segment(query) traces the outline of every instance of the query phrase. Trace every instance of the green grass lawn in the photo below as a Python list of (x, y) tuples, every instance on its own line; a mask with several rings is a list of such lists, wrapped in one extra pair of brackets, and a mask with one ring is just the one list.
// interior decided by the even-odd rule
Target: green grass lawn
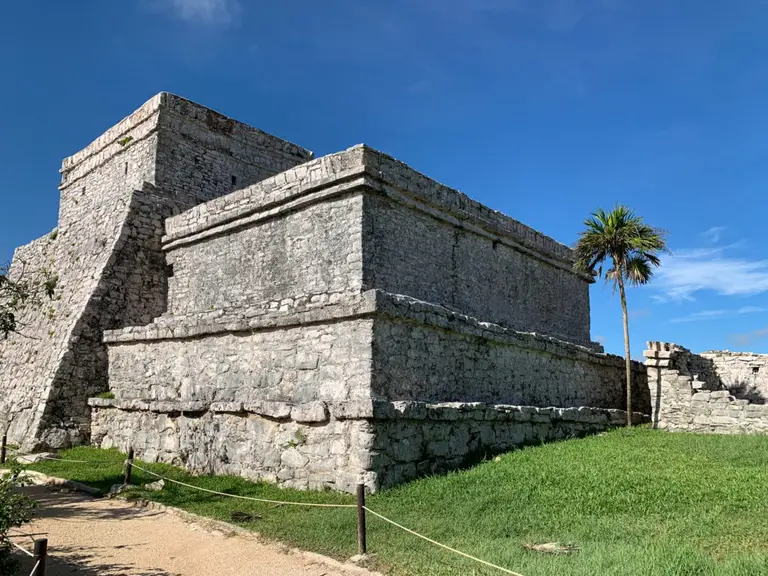
[[(443, 543), (529, 576), (736, 576), (768, 575), (768, 436), (728, 436), (667, 433), (638, 428), (517, 450), (463, 472), (420, 480), (369, 496), (368, 507)], [(343, 560), (356, 553), (356, 513), (354, 509), (313, 509), (253, 503), (209, 495), (171, 484), (160, 492), (135, 494), (210, 517), (227, 520), (234, 509), (259, 514), (262, 518), (246, 525), (267, 537)], [(500, 573), (439, 549), (369, 515), (367, 544), (374, 555), (373, 567), (395, 575), (485, 575)], [(334, 503), (354, 503), (354, 497), (328, 492), (305, 492), (288, 490), (231, 477), (192, 477), (170, 466), (145, 465), (156, 472), (206, 488), (265, 498)], [(29, 467), (103, 488), (120, 482), (123, 456), (115, 451), (78, 448), (61, 453), (64, 458), (88, 460), (89, 464), (46, 462)], [(548, 556), (523, 549), (523, 544), (552, 541), (576, 544), (581, 551), (568, 556)], [(133, 482), (144, 483), (155, 479), (136, 470)]]

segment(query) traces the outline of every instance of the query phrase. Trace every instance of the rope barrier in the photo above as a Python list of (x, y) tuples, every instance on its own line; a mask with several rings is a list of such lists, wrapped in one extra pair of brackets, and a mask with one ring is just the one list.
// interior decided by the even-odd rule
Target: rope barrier
[(355, 504), (332, 504), (310, 503), (287, 501), (272, 500), (225, 493), (200, 487), (165, 477), (145, 469), (132, 462), (132, 467), (158, 478), (172, 483), (208, 493), (234, 498), (265, 503), (311, 507), (338, 508), (356, 508)]
[(34, 557), (34, 554), (30, 552), (21, 546), (9, 540), (9, 543), (16, 548), (30, 557)]
[(386, 517), (374, 511), (367, 507), (364, 507), (365, 510), (375, 516), (391, 524), (396, 527), (401, 529), (430, 543), (457, 554), (492, 568), (496, 569), (513, 576), (523, 576), (518, 573), (473, 556), (453, 548), (429, 538), (401, 525)]
[(43, 536), (49, 533), (30, 533), (32, 534), (25, 533), (18, 533), (10, 533), (6, 534), (6, 538), (30, 538), (33, 542), (35, 541), (34, 536)]
[(37, 572), (37, 570), (40, 564), (40, 560), (38, 560), (35, 564), (30, 573), (30, 576), (36, 576)]
[[(128, 460), (132, 467), (159, 479), (195, 490), (221, 496), (250, 501), (282, 505), (328, 508), (358, 508), (353, 504), (328, 504), (273, 500), (226, 493), (197, 486), (180, 481), (168, 478), (137, 465), (132, 461)], [(363, 505), (364, 510), (382, 520), (410, 534), (439, 547), (461, 556), (512, 576), (524, 576), (518, 573), (443, 544), (406, 527)], [(49, 457), (45, 459), (67, 462), (90, 463), (85, 461), (60, 459)], [(14, 546), (33, 557), (27, 550), (11, 542)], [(33, 568), (32, 576), (36, 572)]]
[[(84, 463), (97, 464), (97, 462), (91, 461), (76, 460), (56, 458), (56, 457), (43, 456), (42, 459), (46, 460), (55, 461), (74, 463)], [(104, 461), (106, 462), (98, 462), (98, 464), (117, 464), (117, 462), (113, 463)]]
[[(356, 505), (334, 504), (325, 504), (290, 502), (262, 499), (230, 494), (207, 489), (167, 478), (138, 466), (135, 463), (131, 465), (137, 469), (156, 477), (179, 485), (201, 491), (223, 496), (269, 503), (316, 507), (349, 508), (356, 508)], [(397, 527), (428, 542), (462, 556), (513, 576), (521, 576), (523, 575), (460, 551), (438, 542), (407, 528), (376, 512), (367, 507), (363, 507), (366, 511), (383, 520)]]

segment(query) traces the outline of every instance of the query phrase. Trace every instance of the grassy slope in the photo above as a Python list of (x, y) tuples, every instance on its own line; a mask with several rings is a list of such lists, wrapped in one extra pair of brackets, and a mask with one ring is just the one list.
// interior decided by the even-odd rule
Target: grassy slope
[[(724, 436), (662, 433), (643, 428), (518, 450), (467, 471), (421, 480), (370, 496), (369, 507), (432, 538), (530, 576), (611, 576), (724, 576), (768, 574), (768, 436)], [(197, 513), (227, 520), (232, 510), (252, 511), (263, 516), (249, 526), (267, 536), (306, 549), (345, 559), (355, 553), (355, 511), (351, 509), (310, 509), (254, 503), (216, 497), (171, 484), (161, 492), (141, 495)], [(376, 566), (397, 575), (499, 574), (434, 547), (372, 517), (368, 521), (369, 551), (376, 553)], [(208, 488), (270, 498), (322, 502), (354, 502), (350, 496), (326, 492), (298, 492), (229, 477), (193, 477), (168, 466), (152, 465), (152, 470)], [(65, 452), (62, 457), (100, 461), (111, 460), (113, 464), (75, 464), (48, 462), (31, 468), (106, 488), (120, 481), (122, 456), (115, 452), (82, 447)], [(544, 556), (522, 549), (523, 542), (566, 541), (580, 546), (580, 553), (569, 556)], [(147, 482), (153, 479), (137, 471), (134, 482)]]

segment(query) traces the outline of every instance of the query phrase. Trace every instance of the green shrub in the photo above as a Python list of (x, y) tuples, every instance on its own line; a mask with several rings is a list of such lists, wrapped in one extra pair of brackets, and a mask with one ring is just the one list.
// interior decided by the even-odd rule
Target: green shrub
[(34, 506), (38, 505), (34, 500), (20, 493), (17, 489), (24, 481), (20, 468), (15, 467), (0, 479), (0, 574), (7, 575), (16, 574), (18, 561), (12, 555), (13, 549), (8, 538), (8, 531), (12, 528), (21, 526), (32, 519)]
[(101, 393), (97, 395), (98, 398), (107, 399), (113, 399), (116, 397), (115, 396), (114, 392), (110, 391), (106, 391)]

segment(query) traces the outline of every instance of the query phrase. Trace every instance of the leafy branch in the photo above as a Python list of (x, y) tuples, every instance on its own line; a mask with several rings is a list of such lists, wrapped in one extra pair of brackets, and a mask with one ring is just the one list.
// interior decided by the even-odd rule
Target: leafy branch
[(19, 317), (22, 310), (28, 307), (40, 307), (46, 299), (52, 300), (58, 283), (58, 276), (52, 271), (43, 267), (30, 275), (25, 262), (21, 263), (13, 269), (8, 264), (0, 266), (0, 336), (6, 340), (10, 334), (16, 332), (21, 324)]

